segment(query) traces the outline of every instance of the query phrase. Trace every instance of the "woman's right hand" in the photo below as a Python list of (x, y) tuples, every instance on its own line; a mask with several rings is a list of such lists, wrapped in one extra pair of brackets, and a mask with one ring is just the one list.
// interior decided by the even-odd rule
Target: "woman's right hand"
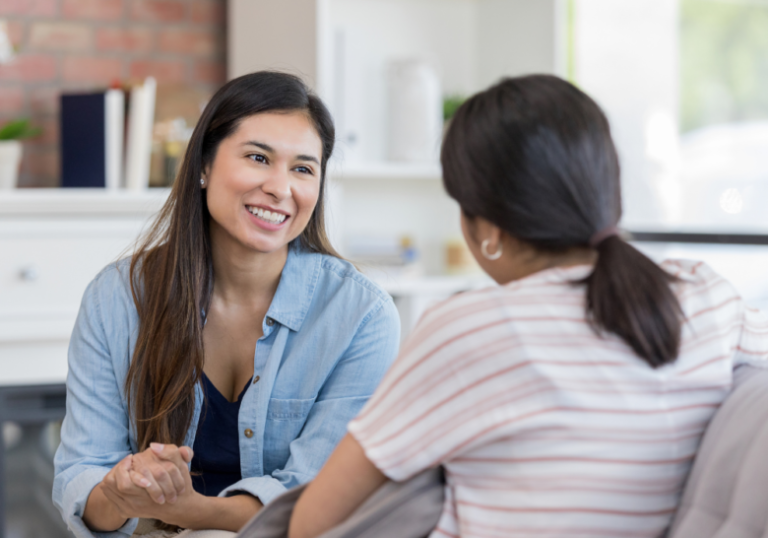
[(186, 491), (189, 473), (188, 464), (194, 455), (190, 447), (178, 447), (172, 444), (151, 443), (149, 448), (142, 452), (133, 456), (130, 476), (133, 484), (146, 490), (153, 501), (159, 504), (169, 503), (174, 504), (177, 498)]

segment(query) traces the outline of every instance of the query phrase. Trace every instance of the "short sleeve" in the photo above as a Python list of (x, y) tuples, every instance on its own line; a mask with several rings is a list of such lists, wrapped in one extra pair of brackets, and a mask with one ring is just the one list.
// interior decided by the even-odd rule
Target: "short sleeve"
[(746, 364), (764, 368), (768, 368), (768, 317), (764, 312), (746, 305), (743, 309), (742, 324), (741, 322), (739, 341), (735, 351), (734, 362), (734, 366), (738, 366)]
[[(422, 319), (404, 345), (399, 356), (372, 397), (348, 429), (364, 450), (370, 461), (392, 480), (401, 481), (429, 468), (445, 463), (489, 442), (529, 414), (547, 406), (540, 398), (530, 396), (528, 388), (535, 385), (530, 369), (521, 368), (516, 373), (518, 387), (509, 387), (506, 372), (518, 368), (521, 362), (509, 353), (509, 336), (502, 309), (483, 306), (483, 295), (469, 294), (467, 297), (457, 296), (429, 313)], [(498, 360), (502, 353), (506, 360)]]

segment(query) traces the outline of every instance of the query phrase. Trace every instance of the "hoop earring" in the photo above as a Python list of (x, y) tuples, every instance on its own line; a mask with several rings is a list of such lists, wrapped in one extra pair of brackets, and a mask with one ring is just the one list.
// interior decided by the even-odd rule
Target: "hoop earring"
[(487, 248), (491, 240), (487, 239), (482, 242), (481, 247), (481, 252), (484, 257), (489, 260), (494, 261), (499, 259), (502, 255), (502, 247), (500, 243), (496, 252), (492, 255), (488, 253)]

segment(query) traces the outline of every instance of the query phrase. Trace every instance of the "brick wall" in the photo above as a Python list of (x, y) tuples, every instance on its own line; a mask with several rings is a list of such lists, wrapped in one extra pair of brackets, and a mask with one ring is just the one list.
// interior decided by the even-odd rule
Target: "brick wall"
[(215, 91), (225, 80), (225, 0), (0, 0), (0, 18), (7, 21), (12, 42), (20, 51), (13, 64), (0, 65), (0, 125), (13, 118), (27, 116), (44, 129), (43, 135), (26, 142), (19, 184), (29, 187), (58, 185), (59, 166), (58, 143), (58, 96), (62, 90), (87, 90), (104, 88), (117, 79), (124, 81), (139, 80), (150, 75), (157, 78), (159, 86), (181, 86), (207, 92)]

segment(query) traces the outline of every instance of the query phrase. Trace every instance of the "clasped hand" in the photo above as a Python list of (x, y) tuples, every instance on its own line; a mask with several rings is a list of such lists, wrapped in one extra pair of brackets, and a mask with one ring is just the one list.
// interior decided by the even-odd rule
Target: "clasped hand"
[(193, 489), (188, 466), (193, 454), (191, 448), (153, 443), (144, 451), (134, 455), (128, 455), (107, 474), (101, 484), (103, 493), (115, 506), (122, 516), (129, 518), (139, 517), (157, 519), (167, 523), (183, 526), (183, 520), (199, 495)]

